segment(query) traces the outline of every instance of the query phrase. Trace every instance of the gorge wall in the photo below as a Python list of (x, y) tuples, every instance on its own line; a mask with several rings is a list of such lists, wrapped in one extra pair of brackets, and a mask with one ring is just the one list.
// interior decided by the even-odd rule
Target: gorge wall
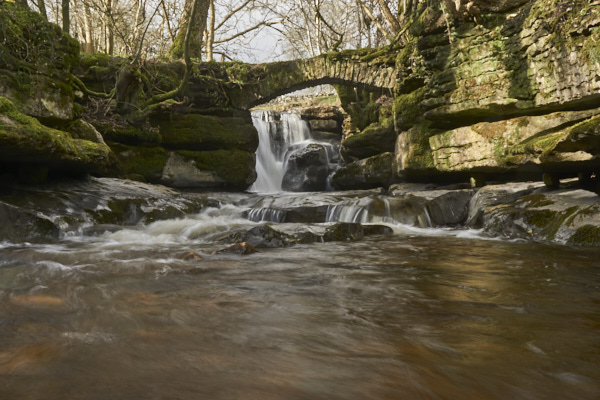
[[(374, 172), (374, 168), (387, 169), (391, 161), (394, 180), (473, 180), (477, 186), (488, 180), (521, 180), (544, 177), (549, 185), (556, 185), (559, 178), (580, 176), (584, 180), (600, 170), (600, 139), (598, 126), (600, 109), (600, 1), (526, 1), (472, 2), (479, 7), (477, 13), (465, 15), (465, 20), (448, 28), (443, 11), (430, 8), (421, 17), (419, 34), (396, 54), (397, 81), (392, 99), (380, 99), (379, 115), (368, 127), (354, 126), (344, 143), (347, 151), (356, 161), (340, 172), (350, 182), (346, 175), (357, 175), (358, 180)], [(381, 147), (365, 153), (366, 143), (376, 143)], [(346, 101), (346, 108), (354, 106), (353, 101)], [(367, 105), (375, 109), (377, 100)]]

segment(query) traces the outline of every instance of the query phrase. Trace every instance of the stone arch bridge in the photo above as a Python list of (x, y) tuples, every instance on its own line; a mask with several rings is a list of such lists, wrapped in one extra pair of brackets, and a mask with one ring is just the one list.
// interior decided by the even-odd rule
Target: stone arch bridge
[(336, 52), (334, 56), (327, 54), (307, 59), (259, 64), (235, 64), (227, 69), (228, 80), (234, 84), (227, 85), (225, 90), (231, 104), (235, 108), (247, 110), (255, 106), (269, 101), (279, 96), (298, 90), (323, 84), (333, 84), (359, 87), (369, 90), (392, 90), (396, 83), (396, 70), (392, 62), (383, 62), (378, 60), (366, 61), (358, 55), (354, 54), (346, 56)]

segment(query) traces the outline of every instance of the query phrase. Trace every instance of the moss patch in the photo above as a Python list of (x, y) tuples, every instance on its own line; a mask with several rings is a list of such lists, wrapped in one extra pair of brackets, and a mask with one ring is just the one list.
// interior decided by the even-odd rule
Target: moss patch
[(255, 151), (258, 145), (258, 134), (253, 125), (240, 118), (221, 118), (197, 114), (189, 114), (187, 115), (174, 115), (168, 120), (159, 120), (158, 123), (162, 137), (163, 146), (174, 149), (208, 150), (229, 149), (237, 148), (251, 152)]
[(126, 176), (132, 176), (136, 174), (143, 176), (146, 181), (152, 183), (157, 183), (160, 181), (167, 157), (167, 151), (161, 147), (135, 147), (114, 143), (110, 143), (110, 145), (124, 169)]
[(394, 100), (394, 112), (396, 116), (396, 120), (399, 127), (406, 129), (415, 125), (417, 121), (422, 115), (423, 111), (420, 104), (422, 102), (426, 92), (426, 88), (424, 87), (411, 92), (412, 93), (398, 95)]
[(158, 129), (154, 129), (143, 127), (136, 127), (124, 124), (108, 124), (96, 122), (92, 124), (101, 134), (105, 140), (131, 145), (155, 145), (160, 143), (162, 139)]
[(199, 170), (212, 171), (214, 172), (229, 185), (235, 188), (244, 189), (248, 187), (256, 178), (256, 174), (254, 169), (255, 159), (255, 154), (249, 152), (237, 149), (229, 150), (201, 151), (186, 151), (182, 150), (175, 152), (182, 156), (193, 161)]
[(574, 235), (571, 236), (568, 241), (568, 244), (584, 246), (596, 246), (600, 245), (600, 227), (591, 225), (584, 225), (577, 230)]
[(73, 139), (68, 133), (47, 127), (34, 118), (24, 115), (17, 111), (13, 103), (6, 98), (0, 97), (0, 156), (4, 162), (33, 163), (44, 163), (52, 168), (61, 169), (75, 167), (80, 168), (82, 172), (90, 172), (100, 174), (108, 174), (112, 169), (114, 161), (109, 147), (105, 144), (95, 143), (81, 139)]

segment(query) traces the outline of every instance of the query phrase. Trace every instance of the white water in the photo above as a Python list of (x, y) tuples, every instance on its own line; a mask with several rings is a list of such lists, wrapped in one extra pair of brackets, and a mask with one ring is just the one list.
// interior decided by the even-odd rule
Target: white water
[[(290, 149), (308, 144), (311, 140), (310, 127), (298, 114), (290, 113), (280, 113), (280, 120), (281, 128), (277, 130), (277, 124), (272, 111), (253, 111), (252, 116), (254, 125), (257, 129), (259, 137), (259, 145), (256, 152), (257, 158), (256, 164), (257, 180), (248, 190), (252, 192), (273, 193), (282, 191), (282, 181), (286, 170), (285, 165)], [(282, 137), (276, 137), (280, 132)]]

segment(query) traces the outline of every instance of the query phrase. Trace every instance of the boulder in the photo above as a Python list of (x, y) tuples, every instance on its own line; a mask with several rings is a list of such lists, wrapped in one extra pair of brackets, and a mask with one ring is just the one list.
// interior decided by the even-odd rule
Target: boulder
[(58, 239), (60, 230), (54, 223), (47, 219), (4, 202), (0, 202), (0, 231), (0, 242), (5, 241), (18, 243), (23, 242), (45, 242)]
[(221, 250), (215, 252), (214, 254), (236, 254), (247, 255), (257, 253), (259, 252), (255, 247), (250, 244), (246, 242), (242, 242), (230, 246)]
[(481, 228), (482, 221), (482, 217), (486, 209), (500, 204), (510, 203), (523, 196), (531, 194), (545, 186), (540, 182), (526, 182), (524, 183), (513, 183), (497, 185), (488, 185), (478, 190), (471, 199), (468, 206), (469, 212), (466, 222), (466, 226), (473, 228)]
[(426, 205), (431, 224), (434, 226), (456, 226), (464, 223), (468, 216), (470, 200), (473, 194), (473, 190), (457, 190), (444, 193), (428, 201)]
[(343, 139), (342, 143), (341, 152), (342, 158), (346, 161), (358, 160), (374, 156), (382, 153), (394, 151), (396, 136), (394, 129), (393, 124), (387, 124), (373, 123), (360, 132)]
[(362, 189), (366, 189), (380, 187), (387, 187), (394, 181), (393, 168), (392, 168), (394, 157), (393, 153), (387, 152), (366, 159), (353, 162), (340, 168), (332, 175), (331, 184), (334, 188), (339, 190)]
[(567, 188), (561, 190), (543, 193), (535, 193), (524, 196), (508, 203), (485, 207), (482, 218), (482, 225), (485, 232), (491, 235), (514, 239), (519, 238), (543, 241), (550, 241), (562, 244), (583, 245), (597, 245), (600, 241), (600, 197), (590, 192), (579, 189)]
[(293, 152), (289, 157), (286, 164), (287, 168), (282, 181), (282, 190), (298, 192), (313, 191), (321, 191), (326, 190), (329, 167), (329, 161), (326, 148), (321, 144), (312, 143), (307, 146)]
[(339, 222), (327, 227), (325, 234), (323, 235), (323, 239), (325, 242), (342, 241), (354, 241), (361, 240), (365, 236), (363, 226), (359, 223), (355, 223)]
[(0, 96), (10, 99), (21, 113), (38, 118), (45, 123), (63, 123), (73, 118), (73, 103), (74, 95), (71, 83), (71, 73), (79, 58), (79, 43), (53, 23), (48, 22), (41, 14), (13, 2), (1, 2), (0, 7), (0, 26), (3, 27), (0, 48)]
[(337, 133), (341, 133), (341, 127), (338, 121), (331, 119), (314, 119), (308, 121), (311, 129), (311, 131), (323, 131)]
[(231, 235), (228, 240), (231, 240), (244, 242), (256, 248), (272, 248), (287, 247), (293, 244), (288, 235), (274, 229), (268, 225), (259, 225), (245, 232)]

